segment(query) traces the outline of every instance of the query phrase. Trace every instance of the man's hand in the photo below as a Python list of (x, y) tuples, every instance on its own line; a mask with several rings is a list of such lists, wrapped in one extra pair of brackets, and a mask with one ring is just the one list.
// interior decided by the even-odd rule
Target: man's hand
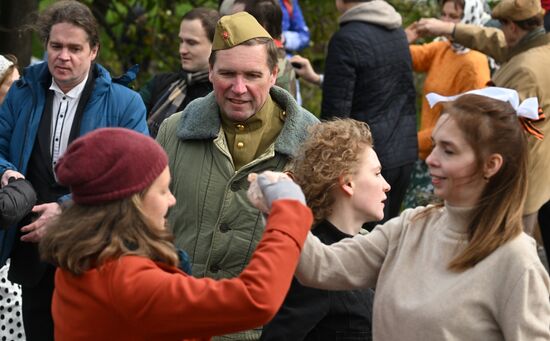
[(6, 170), (3, 174), (1, 180), (1, 185), (2, 187), (8, 184), (8, 180), (12, 177), (13, 177), (16, 179), (22, 178), (23, 179), (25, 178), (22, 174), (16, 171), (12, 170)]
[(443, 35), (447, 36), (451, 36), (454, 30), (455, 24), (450, 22), (445, 22), (437, 19), (431, 18), (425, 18), (417, 22), (416, 28), (417, 32), (422, 36), (439, 36)]
[(314, 71), (310, 62), (308, 59), (298, 55), (295, 55), (290, 58), (290, 61), (294, 68), (296, 74), (304, 80), (319, 86), (321, 85), (321, 76)]
[(22, 227), (20, 231), (27, 233), (21, 237), (21, 241), (27, 242), (31, 242), (38, 243), (45, 234), (50, 223), (52, 218), (60, 214), (61, 212), (61, 208), (59, 204), (55, 203), (48, 203), (44, 204), (33, 206), (32, 212), (40, 216), (32, 223)]

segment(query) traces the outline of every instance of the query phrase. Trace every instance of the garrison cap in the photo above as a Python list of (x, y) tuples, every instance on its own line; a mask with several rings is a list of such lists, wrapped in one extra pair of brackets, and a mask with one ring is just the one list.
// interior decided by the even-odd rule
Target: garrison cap
[(501, 0), (494, 8), (491, 15), (495, 19), (501, 19), (513, 21), (520, 21), (532, 18), (540, 13), (543, 13), (540, 0)]
[(265, 37), (266, 38), (272, 39), (268, 32), (261, 26), (253, 16), (246, 12), (239, 12), (232, 15), (224, 16), (219, 19), (215, 31), (212, 48), (213, 51), (231, 48), (253, 38)]

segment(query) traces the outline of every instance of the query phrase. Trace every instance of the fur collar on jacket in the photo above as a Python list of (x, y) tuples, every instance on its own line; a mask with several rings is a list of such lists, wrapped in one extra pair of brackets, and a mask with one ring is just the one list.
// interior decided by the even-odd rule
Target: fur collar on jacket
[[(302, 142), (307, 136), (307, 127), (313, 124), (318, 123), (318, 119), (312, 114), (299, 106), (292, 96), (286, 91), (274, 85), (270, 90), (270, 94), (273, 100), (287, 113), (285, 122), (282, 130), (275, 142), (275, 151), (288, 155), (293, 156)], [(206, 96), (193, 101), (184, 109), (175, 134), (182, 140), (192, 140), (213, 139), (217, 137), (220, 131), (221, 121), (219, 109), (213, 91)]]

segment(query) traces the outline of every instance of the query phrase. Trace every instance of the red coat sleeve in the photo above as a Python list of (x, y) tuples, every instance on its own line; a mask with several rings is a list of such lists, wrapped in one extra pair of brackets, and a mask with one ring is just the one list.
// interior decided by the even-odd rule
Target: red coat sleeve
[(238, 277), (231, 279), (215, 280), (208, 278), (193, 278), (172, 268), (171, 272), (161, 268), (153, 261), (139, 257), (122, 257), (109, 271), (110, 282), (109, 286), (114, 307), (121, 315), (127, 315), (130, 320), (135, 321), (135, 328), (144, 330), (148, 334), (155, 330), (155, 339), (170, 339), (176, 337), (205, 337), (224, 334), (256, 327), (267, 323), (277, 312), (289, 288), (298, 260), (300, 252), (312, 222), (312, 215), (310, 209), (294, 200), (280, 200), (273, 203), (272, 212), (269, 216), (264, 234), (249, 264)]

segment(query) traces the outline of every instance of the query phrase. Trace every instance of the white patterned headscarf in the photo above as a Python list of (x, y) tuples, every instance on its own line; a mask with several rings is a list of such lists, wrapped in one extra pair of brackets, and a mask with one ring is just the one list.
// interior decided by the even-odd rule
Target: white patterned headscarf
[[(483, 0), (465, 0), (464, 3), (463, 16), (460, 23), (481, 26), (485, 25), (492, 17), (485, 11), (484, 2)], [(452, 47), (455, 53), (460, 54), (468, 53), (469, 49), (461, 45), (456, 43), (452, 43)]]
[(4, 78), (6, 71), (13, 65), (14, 65), (12, 61), (9, 60), (2, 55), (0, 55), (0, 80)]

